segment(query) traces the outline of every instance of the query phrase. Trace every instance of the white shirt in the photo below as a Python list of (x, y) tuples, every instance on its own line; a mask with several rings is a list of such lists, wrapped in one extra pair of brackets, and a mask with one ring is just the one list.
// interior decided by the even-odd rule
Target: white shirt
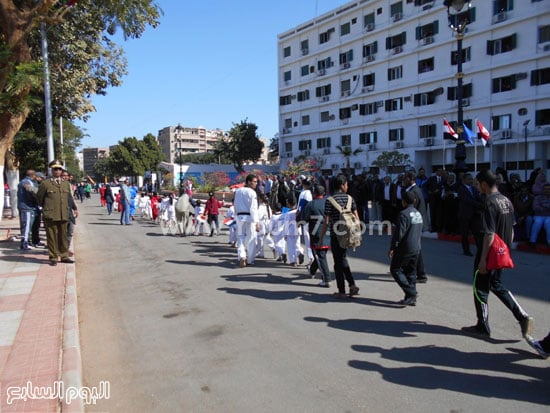
[(235, 214), (238, 220), (243, 221), (248, 221), (256, 223), (259, 223), (258, 206), (257, 197), (256, 193), (252, 188), (246, 187), (242, 187), (235, 190), (234, 202)]
[[(307, 202), (309, 202), (313, 200), (311, 190), (307, 189), (303, 189), (305, 190), (302, 190), (299, 196), (297, 206), (298, 204), (298, 210), (301, 211), (303, 207), (303, 205), (301, 208), (302, 202), (300, 201), (304, 200)], [(305, 207), (305, 202), (304, 205)]]

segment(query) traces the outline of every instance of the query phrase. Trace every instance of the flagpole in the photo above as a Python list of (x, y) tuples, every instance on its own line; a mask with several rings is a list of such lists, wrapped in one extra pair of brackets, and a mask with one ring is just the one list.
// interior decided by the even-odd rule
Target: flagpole
[[(476, 136), (474, 139), (474, 172), (477, 173), (477, 135)], [(477, 117), (474, 121), (474, 128), (476, 124), (477, 126)]]
[(443, 144), (442, 165), (444, 171), (445, 169), (446, 160), (445, 157), (445, 150), (446, 140), (444, 136), (443, 140)]

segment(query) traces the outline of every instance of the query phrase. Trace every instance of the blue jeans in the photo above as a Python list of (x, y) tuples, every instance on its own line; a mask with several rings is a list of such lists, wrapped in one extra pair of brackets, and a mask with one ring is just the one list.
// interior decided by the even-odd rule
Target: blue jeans
[(550, 216), (534, 216), (533, 224), (532, 224), (530, 236), (530, 242), (534, 243), (536, 242), (541, 229), (544, 227), (546, 234), (546, 239), (548, 244), (550, 245)]
[(130, 206), (128, 201), (121, 201), (123, 210), (122, 211), (120, 221), (121, 224), (130, 225)]

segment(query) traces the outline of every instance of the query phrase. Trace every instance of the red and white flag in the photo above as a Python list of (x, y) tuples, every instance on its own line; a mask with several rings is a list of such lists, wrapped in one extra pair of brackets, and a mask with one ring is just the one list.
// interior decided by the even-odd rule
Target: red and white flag
[(477, 124), (479, 136), (482, 142), (482, 146), (486, 146), (490, 139), (490, 135), (488, 131), (480, 121), (478, 119)]
[(444, 139), (449, 139), (458, 140), (458, 135), (446, 119), (443, 119), (443, 125)]

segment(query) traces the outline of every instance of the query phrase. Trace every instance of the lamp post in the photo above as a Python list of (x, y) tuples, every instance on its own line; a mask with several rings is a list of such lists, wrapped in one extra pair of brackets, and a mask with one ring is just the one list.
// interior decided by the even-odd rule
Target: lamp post
[(182, 169), (182, 139), (181, 135), (183, 131), (183, 128), (180, 123), (175, 129), (176, 141), (178, 145), (177, 149), (178, 151), (179, 174), (179, 195), (181, 196), (184, 192), (183, 174)]
[[(463, 78), (462, 65), (463, 61), (462, 56), (463, 49), (462, 49), (464, 33), (469, 22), (470, 15), (469, 10), (471, 6), (471, 0), (445, 0), (444, 4), (447, 8), (448, 19), (450, 29), (456, 33), (457, 43), (457, 99), (458, 103), (457, 126), (458, 139), (456, 143), (455, 158), (455, 172), (466, 172), (468, 169), (465, 162), (466, 158), (466, 152), (463, 123)], [(460, 13), (465, 5), (467, 8), (467, 13)], [(455, 11), (451, 14), (451, 7)]]
[[(523, 122), (524, 130), (524, 182), (527, 182), (527, 166), (528, 156), (527, 131), (527, 127), (530, 121), (530, 119), (527, 120)], [(519, 158), (519, 154), (518, 152), (518, 156)]]

